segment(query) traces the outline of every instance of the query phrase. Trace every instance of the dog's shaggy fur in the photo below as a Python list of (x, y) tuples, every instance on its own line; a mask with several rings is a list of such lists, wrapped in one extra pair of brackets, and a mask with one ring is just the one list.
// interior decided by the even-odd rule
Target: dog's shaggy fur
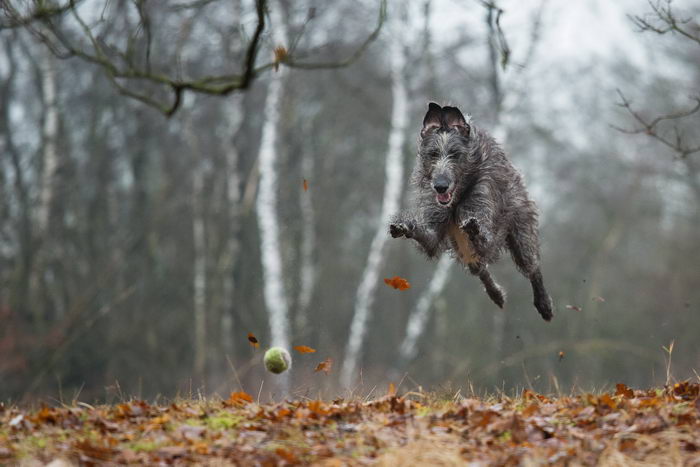
[(417, 208), (395, 215), (390, 226), (390, 234), (395, 238), (404, 236), (415, 240), (428, 257), (433, 258), (448, 250), (481, 279), (490, 298), (502, 309), (505, 302), (505, 293), (490, 275), (487, 266), (498, 260), (503, 250), (508, 249), (519, 271), (531, 281), (534, 297), (534, 305), (544, 319), (548, 321), (553, 317), (552, 301), (545, 289), (539, 265), (538, 215), (536, 205), (530, 200), (520, 174), (511, 164), (500, 147), (487, 132), (474, 126), (464, 118), (459, 109), (430, 103), (421, 131), (416, 165), (411, 179), (416, 191)]

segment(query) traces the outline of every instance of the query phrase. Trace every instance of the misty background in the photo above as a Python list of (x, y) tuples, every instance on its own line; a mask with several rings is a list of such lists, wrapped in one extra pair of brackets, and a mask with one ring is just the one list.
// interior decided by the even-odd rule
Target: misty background
[[(85, 400), (226, 393), (241, 388), (260, 397), (366, 395), (401, 381), (401, 387), (456, 391), (600, 389), (618, 382), (640, 387), (666, 383), (669, 354), (675, 379), (695, 378), (700, 367), (700, 207), (700, 34), (698, 1), (484, 1), (470, 0), (356, 1), (213, 0), (40, 2), (1, 1), (0, 16), (0, 400), (79, 399)], [(505, 312), (492, 305), (478, 280), (452, 261), (428, 262), (410, 242), (389, 238), (386, 218), (411, 202), (408, 182), (421, 123), (429, 101), (455, 105), (500, 140), (540, 208), (542, 271), (557, 310), (553, 322), (544, 323), (533, 307), (530, 286), (506, 254), (491, 271), (509, 293)], [(272, 345), (308, 345), (318, 352), (294, 356), (293, 369), (281, 378), (263, 371), (262, 351)], [(396, 291), (382, 280), (398, 275), (410, 281), (411, 289)], [(333, 361), (329, 375), (313, 369), (327, 357)], [(252, 332), (262, 345), (256, 350), (247, 339)]]

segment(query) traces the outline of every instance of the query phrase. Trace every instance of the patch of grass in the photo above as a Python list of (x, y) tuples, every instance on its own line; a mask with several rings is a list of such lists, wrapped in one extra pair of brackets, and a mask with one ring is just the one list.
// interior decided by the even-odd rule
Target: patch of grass
[(157, 443), (151, 440), (140, 440), (134, 442), (127, 445), (127, 447), (135, 452), (150, 452), (155, 450), (161, 446)]
[(203, 420), (205, 426), (214, 430), (226, 430), (236, 428), (239, 424), (245, 420), (242, 416), (230, 412), (226, 410), (221, 410)]

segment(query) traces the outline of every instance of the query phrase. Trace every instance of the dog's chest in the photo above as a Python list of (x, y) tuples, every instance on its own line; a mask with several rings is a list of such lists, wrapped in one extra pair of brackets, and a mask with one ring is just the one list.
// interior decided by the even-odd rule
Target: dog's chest
[(453, 251), (463, 264), (475, 263), (478, 259), (474, 251), (473, 246), (467, 234), (453, 222), (450, 221), (447, 232)]

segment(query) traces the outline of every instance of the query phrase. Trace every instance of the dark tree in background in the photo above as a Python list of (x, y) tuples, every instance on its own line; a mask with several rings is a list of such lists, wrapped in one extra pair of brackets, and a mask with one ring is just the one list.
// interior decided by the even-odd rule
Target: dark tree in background
[[(609, 62), (580, 55), (554, 57), (551, 32), (566, 12), (545, 1), (532, 2), (525, 15), (505, 2), (367, 1), (178, 0), (42, 1), (0, 1), (0, 398), (79, 397), (85, 399), (226, 392), (241, 385), (252, 394), (283, 391), (261, 367), (262, 349), (283, 335), (290, 345), (311, 345), (317, 353), (295, 356), (289, 383), (294, 394), (342, 392), (339, 376), (374, 237), (384, 228), (382, 210), (396, 93), (391, 92), (400, 77), (406, 97), (404, 142), (396, 138), (404, 185), (398, 204), (408, 203), (407, 179), (415, 158), (415, 141), (428, 101), (457, 104), (499, 138), (542, 210), (542, 265), (558, 310), (554, 322), (545, 325), (532, 311), (529, 285), (504, 261), (493, 269), (510, 293), (507, 311), (496, 310), (467, 272), (428, 261), (406, 242), (386, 243), (350, 381), (355, 394), (365, 394), (391, 377), (412, 385), (551, 390), (596, 387), (619, 381), (642, 386), (666, 380), (663, 347), (675, 339), (673, 367), (678, 377), (691, 377), (700, 360), (698, 344), (700, 179), (698, 167), (698, 12), (666, 1), (636, 7), (618, 25), (632, 37)], [(625, 58), (625, 48), (640, 44), (678, 73), (659, 73)], [(400, 292), (384, 286), (383, 277), (407, 277), (412, 289)], [(329, 377), (312, 371), (326, 357), (336, 362)], [(403, 24), (399, 42), (388, 26), (393, 20)], [(282, 295), (285, 321), (272, 318)], [(257, 351), (246, 340), (250, 331), (263, 343)], [(392, 65), (391, 54), (401, 54), (402, 66)]]

